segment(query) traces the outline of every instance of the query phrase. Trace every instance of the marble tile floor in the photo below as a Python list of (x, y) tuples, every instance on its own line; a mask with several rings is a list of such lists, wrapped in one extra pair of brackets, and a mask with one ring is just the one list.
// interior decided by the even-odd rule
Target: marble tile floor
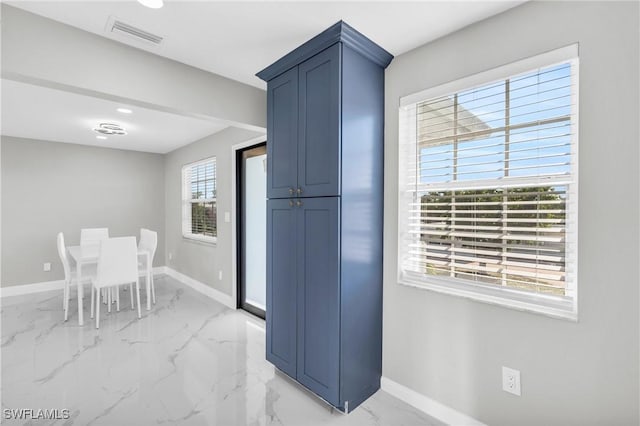
[[(63, 322), (62, 291), (1, 298), (1, 395), (3, 424), (45, 425), (271, 425), (438, 425), (442, 424), (381, 390), (347, 416), (337, 412), (278, 371), (265, 360), (265, 323), (240, 310), (233, 311), (167, 276), (156, 277), (157, 304), (139, 320), (130, 306), (127, 295), (121, 298), (121, 312), (102, 310), (100, 330), (89, 317), (89, 303), (85, 303), (85, 326), (79, 327), (75, 297), (70, 300), (70, 320)], [(5, 420), (4, 409), (69, 409), (70, 418), (57, 420)]]

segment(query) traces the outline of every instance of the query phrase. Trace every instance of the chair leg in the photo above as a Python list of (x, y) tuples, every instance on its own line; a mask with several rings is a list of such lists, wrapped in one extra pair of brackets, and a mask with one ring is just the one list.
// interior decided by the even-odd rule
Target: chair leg
[(131, 309), (133, 310), (135, 308), (134, 303), (133, 284), (131, 282), (129, 285), (130, 300), (131, 302)]
[(109, 314), (111, 312), (112, 296), (111, 288), (107, 288), (106, 290), (107, 294), (107, 298), (108, 312)]
[(68, 281), (65, 280), (63, 292), (63, 301), (64, 317), (64, 321), (67, 321), (68, 317), (68, 312), (69, 302), (68, 298), (69, 290), (69, 285)]
[(116, 286), (114, 289), (115, 293), (116, 292), (115, 296), (116, 300), (116, 308), (119, 313), (120, 309), (119, 292), (119, 286)]
[(100, 296), (99, 291), (100, 290), (96, 289), (96, 296), (98, 299), (98, 303), (96, 303), (96, 329), (99, 329), (100, 309), (100, 306), (101, 304), (99, 300)]
[(140, 290), (139, 279), (137, 279), (136, 282), (136, 292), (137, 302), (138, 314), (138, 318), (141, 318), (140, 298)]
[[(95, 294), (97, 290), (94, 290), (93, 285), (92, 283), (91, 294), (91, 303), (90, 318), (93, 318), (94, 316), (95, 302)], [(100, 304), (98, 301), (98, 305)]]
[(152, 300), (153, 304), (156, 304), (155, 287), (154, 281), (153, 274), (151, 274), (151, 284)]

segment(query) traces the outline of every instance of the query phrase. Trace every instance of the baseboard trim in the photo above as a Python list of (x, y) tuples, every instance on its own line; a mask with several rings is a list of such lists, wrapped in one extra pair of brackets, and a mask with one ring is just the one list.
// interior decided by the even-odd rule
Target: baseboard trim
[(29, 284), (12, 286), (0, 288), (0, 297), (7, 297), (31, 294), (55, 290), (62, 290), (64, 287), (64, 280), (57, 280), (53, 281), (43, 282)]
[(381, 377), (381, 389), (395, 397), (407, 403), (433, 417), (449, 425), (462, 426), (486, 426), (485, 424), (469, 416), (428, 397), (394, 381), (385, 377)]
[[(23, 295), (63, 289), (64, 287), (64, 280), (55, 280), (51, 281), (28, 284), (12, 286), (0, 288), (0, 298), (5, 297), (18, 296)], [(154, 276), (157, 275), (165, 274), (166, 267), (161, 266), (159, 267), (154, 267), (153, 272)]]
[(203, 294), (232, 309), (237, 309), (236, 304), (231, 296), (213, 288), (203, 283), (177, 271), (169, 267), (164, 266), (164, 273), (169, 276)]

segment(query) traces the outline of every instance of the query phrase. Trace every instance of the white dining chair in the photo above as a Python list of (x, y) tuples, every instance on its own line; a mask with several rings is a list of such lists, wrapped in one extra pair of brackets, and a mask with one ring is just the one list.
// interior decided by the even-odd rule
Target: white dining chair
[(145, 251), (149, 253), (149, 264), (147, 264), (147, 257), (142, 257), (142, 262), (139, 262), (139, 277), (145, 277), (150, 276), (150, 284), (152, 300), (154, 304), (156, 303), (155, 292), (155, 288), (152, 269), (153, 267), (153, 261), (157, 247), (158, 241), (157, 232), (142, 228), (140, 229), (140, 240), (137, 248), (141, 251)]
[[(65, 322), (68, 318), (69, 298), (70, 288), (71, 284), (77, 281), (77, 277), (75, 272), (70, 265), (64, 238), (64, 235), (61, 231), (57, 236), (57, 250), (63, 267), (64, 273), (63, 302), (64, 318)], [(96, 270), (95, 267), (88, 266), (82, 269), (83, 277), (80, 279), (88, 281), (95, 277)]]
[[(138, 260), (136, 242), (135, 237), (122, 237), (106, 239), (100, 242), (100, 250), (98, 258), (97, 271), (96, 277), (92, 280), (91, 305), (91, 317), (93, 317), (95, 307), (96, 328), (99, 329), (100, 311), (100, 290), (104, 288), (108, 289), (112, 288), (116, 288), (116, 308), (119, 312), (119, 293), (117, 289), (119, 285), (135, 283), (138, 311), (138, 318), (141, 318), (140, 299), (138, 272)], [(109, 301), (108, 306), (109, 312), (112, 306)]]
[[(80, 245), (82, 246), (93, 245), (97, 245), (103, 240), (109, 238), (109, 232), (108, 228), (81, 228)], [(108, 300), (109, 298), (107, 294), (103, 291), (102, 293), (102, 297), (105, 304), (109, 302)]]
[(108, 228), (81, 228), (80, 245), (83, 246), (93, 244), (99, 244), (103, 240), (109, 238), (109, 232)]

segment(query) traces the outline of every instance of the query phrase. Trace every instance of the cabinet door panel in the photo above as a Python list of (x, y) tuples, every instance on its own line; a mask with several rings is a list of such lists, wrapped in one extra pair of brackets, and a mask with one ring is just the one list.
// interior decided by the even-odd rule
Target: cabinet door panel
[(339, 178), (340, 130), (339, 126), (340, 112), (340, 61), (341, 43), (335, 45), (323, 51), (299, 65), (299, 88), (300, 98), (298, 172), (298, 184), (302, 191), (301, 197), (323, 196), (334, 196), (339, 195)]
[(298, 255), (298, 361), (297, 378), (300, 382), (332, 404), (339, 406), (339, 314), (340, 310), (339, 253), (339, 200), (336, 196), (325, 198), (310, 198), (301, 200), (303, 204), (298, 210)]
[(266, 319), (267, 349), (266, 358), (280, 369), (294, 378), (296, 377), (296, 315), (297, 311), (296, 282), (296, 219), (297, 209), (290, 205), (291, 200), (281, 199), (267, 200), (267, 298)]
[(297, 189), (298, 121), (298, 69), (297, 66), (268, 82), (267, 97), (268, 106), (267, 111), (267, 196), (271, 198), (283, 198), (291, 196), (290, 189)]

